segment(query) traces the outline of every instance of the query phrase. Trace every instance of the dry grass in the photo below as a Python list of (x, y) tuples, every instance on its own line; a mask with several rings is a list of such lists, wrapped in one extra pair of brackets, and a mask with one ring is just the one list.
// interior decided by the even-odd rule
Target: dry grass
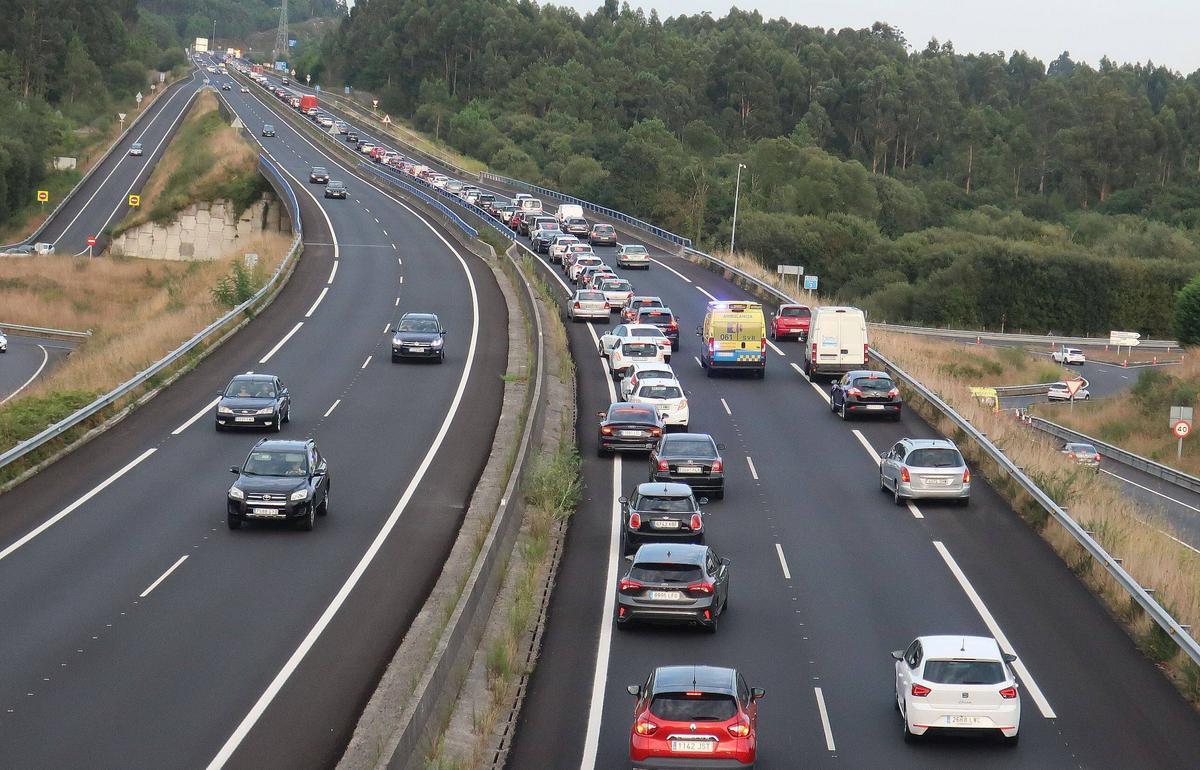
[[(1123, 559), (1123, 566), (1141, 585), (1157, 589), (1156, 597), (1181, 623), (1200, 628), (1200, 556), (1170, 539), (1171, 527), (1154, 512), (1126, 497), (1115, 483), (1072, 466), (1057, 451), (1052, 439), (1023, 425), (1005, 410), (997, 414), (971, 397), (960, 379), (943, 372), (933, 348), (955, 344), (876, 332), (872, 344), (918, 380), (932, 389), (1005, 450), (1006, 454), (1089, 531), (1110, 554)], [(942, 433), (954, 438), (995, 487), (1011, 501), (1015, 509), (1053, 545), (1070, 568), (1106, 601), (1113, 613), (1128, 629), (1146, 654), (1165, 669), (1191, 701), (1200, 705), (1200, 671), (1151, 623), (1102, 569), (1097, 569), (1081, 547), (991, 461), (969, 445), (950, 422), (912, 398), (910, 402)], [(1087, 412), (1076, 408), (1077, 416)]]
[(870, 335), (872, 346), (882, 351), (903, 349), (907, 356), (916, 357), (938, 374), (955, 383), (959, 391), (966, 393), (969, 386), (1023, 385), (1058, 381), (1070, 375), (1061, 367), (1042, 357), (1033, 356), (1023, 348), (974, 345), (922, 336), (872, 329)]

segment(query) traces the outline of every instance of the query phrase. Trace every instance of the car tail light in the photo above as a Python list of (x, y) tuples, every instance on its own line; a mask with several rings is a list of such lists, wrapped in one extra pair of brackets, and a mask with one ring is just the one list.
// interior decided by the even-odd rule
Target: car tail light
[(926, 697), (931, 693), (931, 689), (921, 684), (912, 683), (910, 692), (913, 697)]
[(657, 466), (658, 471), (669, 471), (669, 465), (667, 460), (659, 459)]
[(713, 585), (707, 582), (699, 582), (688, 585), (687, 590), (690, 592), (709, 594), (713, 594)]
[(817, 345), (814, 341), (811, 345), (811, 360), (815, 361), (817, 357)]
[(581, 307), (581, 303), (577, 301), (574, 304), (574, 308), (576, 309), (580, 309)]
[(715, 350), (715, 340), (712, 336), (708, 340), (708, 346), (710, 354)]
[(694, 531), (700, 530), (702, 527), (702, 516), (698, 513), (691, 515), (689, 527)]
[(1093, 455), (1093, 459), (1097, 462), (1101, 460), (1101, 455), (1097, 453)]
[(765, 337), (763, 337), (760, 344), (760, 354), (765, 357), (766, 352), (767, 348), (767, 342)]
[(1000, 696), (1004, 699), (1013, 699), (1017, 698), (1017, 690), (1016, 686), (1009, 686), (999, 691)]
[(654, 734), (658, 728), (657, 724), (647, 719), (642, 718), (635, 723), (634, 730), (638, 735), (647, 736)]
[(713, 461), (711, 467), (711, 471), (715, 473), (723, 471), (723, 464), (722, 460), (718, 459)]
[(630, 514), (629, 521), (629, 527), (635, 530), (640, 529), (641, 525), (641, 518), (639, 513), (635, 512)]
[(847, 390), (847, 395), (857, 397), (862, 397), (862, 390), (856, 387), (852, 387)]
[(865, 343), (864, 344), (864, 361), (868, 359), (869, 344)]
[(750, 727), (748, 723), (744, 722), (739, 722), (729, 727), (728, 731), (730, 735), (736, 738), (745, 738), (749, 736), (750, 732)]
[(678, 326), (677, 322), (673, 321), (669, 323), (667, 328), (673, 331), (677, 331), (678, 330)]
[(889, 390), (887, 394), (889, 398), (897, 398), (900, 394), (898, 388), (893, 387)]
[(911, 482), (910, 473), (906, 467), (901, 467), (900, 471), (900, 475), (901, 481), (907, 483)]
[(642, 589), (643, 585), (639, 581), (627, 579), (622, 579), (619, 584), (619, 590), (623, 592), (628, 591), (634, 591)]
[(602, 426), (600, 430), (602, 435), (613, 435), (613, 430), (612, 426)]
[(962, 484), (966, 484), (970, 483), (971, 475), (969, 469), (964, 469), (962, 480)]

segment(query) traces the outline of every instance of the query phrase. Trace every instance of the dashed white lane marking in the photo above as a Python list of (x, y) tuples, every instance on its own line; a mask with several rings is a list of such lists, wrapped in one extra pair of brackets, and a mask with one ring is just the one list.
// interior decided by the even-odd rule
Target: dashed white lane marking
[(807, 378), (801, 366), (796, 363), (792, 362), (790, 365), (795, 371), (803, 377)]
[(702, 367), (703, 366), (700, 361), (699, 357), (694, 356), (693, 358), (697, 365)]
[(138, 596), (140, 599), (144, 599), (161, 583), (168, 577), (188, 558), (187, 554), (181, 557)]
[(694, 287), (706, 296), (715, 301), (717, 298), (706, 290), (699, 286)]
[(923, 514), (912, 501), (907, 501), (906, 505), (908, 509), (915, 519), (923, 519), (925, 518)]
[(157, 448), (150, 448), (65, 508), (0, 552), (0, 560), (2, 560), (29, 542), (59, 521), (79, 508), (127, 473), (155, 452)]
[(390, 323), (386, 325), (385, 326), (383, 332), (387, 333), (389, 332), (391, 327)]
[(335, 259), (333, 262), (331, 272), (329, 277), (326, 284), (332, 284), (334, 280), (338, 268), (339, 260)]
[(397, 247), (395, 243), (392, 243), (391, 246), (394, 249), (392, 250), (397, 250)]
[(829, 394), (825, 392), (825, 390), (815, 383), (810, 380), (809, 379), (809, 383), (812, 387), (818, 394), (827, 404), (831, 404), (831, 398)]
[(749, 467), (750, 472), (754, 480), (759, 480), (759, 476), (757, 472), (756, 468), (751, 457), (746, 455), (746, 460)]
[(404, 283), (404, 276), (400, 275), (402, 276), (399, 276), (399, 283), (402, 284)]
[(651, 257), (650, 260), (671, 272), (687, 283), (693, 283), (692, 280), (688, 278), (678, 271), (662, 262)]
[(814, 689), (822, 724), (827, 750), (832, 752), (836, 750), (829, 718), (828, 713), (823, 695), (822, 688), (816, 686)]
[(400, 303), (400, 297), (397, 297), (395, 301), (395, 306), (397, 306), (398, 307)]
[(723, 407), (727, 414), (727, 415), (732, 415), (731, 409), (723, 396), (720, 400)]
[(322, 288), (321, 292), (306, 313), (304, 318), (310, 318), (316, 310), (319, 305), (325, 297), (330, 287), (327, 286)]
[(780, 565), (785, 579), (791, 580), (791, 575), (781, 544), (776, 543), (775, 548)]
[(881, 462), (879, 454), (858, 429), (852, 429), (852, 433), (858, 440), (866, 450), (868, 454), (878, 466)]
[(324, 414), (324, 417), (329, 417), (330, 415), (337, 407), (341, 403), (341, 399), (337, 399), (331, 406)]
[(384, 236), (387, 237), (388, 237), (388, 233), (385, 228), (382, 231)]
[(260, 359), (259, 364), (266, 364), (280, 348), (302, 327), (304, 322), (302, 321), (296, 324), (264, 357)]
[(781, 356), (786, 357), (786, 353), (779, 348), (773, 343), (769, 340), (766, 340), (766, 345), (777, 354)]
[(403, 264), (402, 258), (398, 257), (397, 260), (399, 265), (402, 266)]
[(360, 369), (364, 369), (368, 366), (371, 361), (373, 357), (372, 355), (368, 355), (368, 356), (360, 368)]
[[(943, 543), (939, 541), (932, 541), (935, 547), (960, 585), (1003, 651), (1015, 655), (1015, 651), (992, 615)], [(1054, 719), (1056, 715), (1022, 661), (1018, 657), (1012, 664), (1041, 713), (1046, 719)]]
[(221, 397), (219, 396), (206, 405), (202, 409), (174, 430), (172, 431), (171, 435), (179, 435), (204, 416), (210, 413), (213, 408), (219, 403)]

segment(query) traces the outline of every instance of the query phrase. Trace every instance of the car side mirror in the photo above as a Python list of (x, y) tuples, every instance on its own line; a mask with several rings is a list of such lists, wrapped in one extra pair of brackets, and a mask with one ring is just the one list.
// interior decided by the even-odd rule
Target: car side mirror
[(599, 419), (603, 421), (606, 417), (606, 413), (602, 411), (596, 413), (596, 415)]
[(766, 693), (765, 689), (760, 687), (751, 688), (751, 700), (758, 700), (764, 698)]
[(696, 501), (700, 505), (707, 505), (709, 502), (709, 498), (705, 497), (701, 497)]
[(1014, 654), (1008, 653), (1002, 653), (1002, 659), (1007, 663), (1012, 663), (1016, 661), (1018, 657)]
[(315, 471), (316, 475), (324, 475), (327, 471), (327, 462), (323, 460), (317, 467)]
[(623, 496), (618, 499), (618, 502), (623, 505), (629, 504), (628, 503), (628, 498)]
[(631, 695), (637, 697), (641, 697), (642, 691), (642, 687), (639, 685), (628, 685), (627, 688), (627, 692)]
[(723, 443), (718, 443), (717, 442), (716, 447), (719, 451), (723, 451), (727, 448), (726, 447)]
[(719, 560), (719, 564), (724, 568), (728, 568), (732, 563), (730, 557), (721, 557)]
[(898, 661), (902, 661), (904, 657), (904, 650), (896, 650), (891, 652), (891, 656), (894, 660)]
[(447, 331), (443, 329), (443, 330), (440, 331), (440, 336), (445, 337), (447, 333)]
[(702, 329), (698, 327), (697, 327), (696, 331), (696, 335), (698, 336), (702, 336)]
[(230, 472), (234, 474), (240, 474), (240, 468), (237, 466), (231, 466), (230, 468)]

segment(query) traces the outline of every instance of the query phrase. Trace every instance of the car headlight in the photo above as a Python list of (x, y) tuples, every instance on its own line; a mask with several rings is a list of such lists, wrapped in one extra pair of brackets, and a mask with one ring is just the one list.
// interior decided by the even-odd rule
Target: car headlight
[(232, 408), (225, 406), (218, 406), (218, 413), (223, 414), (233, 414)]
[(235, 486), (232, 486), (228, 491), (229, 498), (239, 500), (243, 500), (245, 497), (244, 492)]
[(263, 408), (258, 410), (256, 414), (261, 415), (266, 415), (273, 414), (275, 410), (274, 406), (270, 407)]
[(309, 495), (309, 491), (306, 487), (293, 492), (290, 496), (290, 501), (299, 501), (307, 499)]
[(432, 341), (432, 347), (440, 347), (444, 344), (444, 340), (441, 338), (437, 338)]

